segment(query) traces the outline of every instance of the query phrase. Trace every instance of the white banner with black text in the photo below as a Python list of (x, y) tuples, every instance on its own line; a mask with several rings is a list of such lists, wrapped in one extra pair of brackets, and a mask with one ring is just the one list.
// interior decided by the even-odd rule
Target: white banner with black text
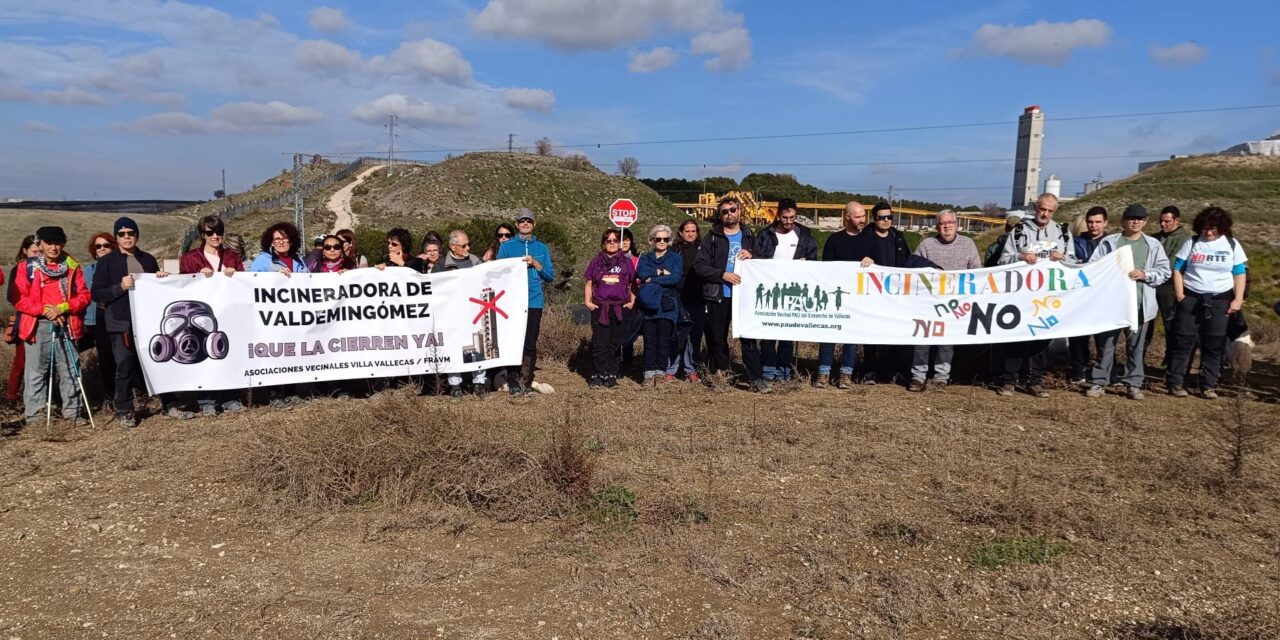
[(232, 276), (171, 275), (164, 278), (141, 274), (129, 295), (138, 357), (151, 393), (230, 389), (310, 382), (441, 373), (459, 373), (520, 364), (528, 311), (527, 266), (519, 259), (507, 259), (442, 273), (422, 275), (405, 268), (350, 270), (340, 274), (237, 273)]
[(918, 345), (943, 344), (979, 344), (1036, 340), (1096, 334), (1115, 329), (1138, 326), (1136, 283), (1128, 277), (1133, 268), (1132, 252), (1126, 246), (1100, 260), (1077, 267), (1046, 260), (965, 271), (889, 268), (845, 262), (742, 260), (734, 268), (743, 280), (733, 291), (732, 324), (735, 337), (827, 343)]

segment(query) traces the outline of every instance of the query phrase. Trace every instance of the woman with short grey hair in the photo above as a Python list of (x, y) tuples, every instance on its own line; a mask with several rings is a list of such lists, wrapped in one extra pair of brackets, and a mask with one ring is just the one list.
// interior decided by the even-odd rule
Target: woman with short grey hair
[(678, 318), (679, 294), (677, 287), (683, 277), (683, 259), (679, 252), (670, 251), (673, 234), (669, 226), (660, 224), (651, 228), (648, 237), (654, 249), (640, 257), (635, 274), (640, 285), (637, 295), (637, 303), (644, 318), (644, 382), (655, 385), (659, 379), (672, 380), (673, 376), (666, 374), (672, 335)]

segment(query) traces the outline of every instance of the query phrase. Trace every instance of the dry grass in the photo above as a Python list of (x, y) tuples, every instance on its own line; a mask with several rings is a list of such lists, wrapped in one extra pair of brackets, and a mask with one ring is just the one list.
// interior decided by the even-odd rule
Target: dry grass
[(425, 501), (476, 509), (502, 521), (535, 519), (570, 510), (590, 493), (593, 463), (583, 449), (585, 442), (568, 412), (559, 424), (512, 429), (511, 420), (484, 411), (479, 405), (431, 406), (410, 385), (379, 394), (365, 403), (362, 411), (339, 420), (312, 421), (307, 415), (291, 414), (276, 426), (257, 432), (247, 460), (247, 473), (253, 484), (292, 503), (308, 507), (332, 508), (342, 505), (380, 505), (397, 508)]

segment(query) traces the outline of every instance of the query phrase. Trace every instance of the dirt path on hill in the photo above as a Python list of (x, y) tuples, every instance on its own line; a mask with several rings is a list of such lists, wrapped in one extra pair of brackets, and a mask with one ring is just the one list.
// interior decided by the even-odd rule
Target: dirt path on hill
[(354, 189), (365, 181), (372, 174), (386, 165), (376, 165), (366, 169), (358, 174), (354, 180), (337, 191), (326, 201), (326, 207), (336, 215), (333, 232), (346, 228), (354, 229), (357, 219), (351, 208), (351, 202)]

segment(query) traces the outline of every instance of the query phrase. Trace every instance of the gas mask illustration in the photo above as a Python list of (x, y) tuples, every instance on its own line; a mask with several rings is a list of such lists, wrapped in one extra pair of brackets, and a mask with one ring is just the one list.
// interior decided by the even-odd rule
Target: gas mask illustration
[(207, 303), (196, 301), (176, 301), (167, 306), (161, 324), (161, 332), (151, 338), (149, 349), (153, 362), (162, 363), (171, 360), (180, 364), (195, 364), (207, 359), (224, 359), (229, 352), (229, 341), (226, 333), (218, 330), (217, 321), (212, 309)]

